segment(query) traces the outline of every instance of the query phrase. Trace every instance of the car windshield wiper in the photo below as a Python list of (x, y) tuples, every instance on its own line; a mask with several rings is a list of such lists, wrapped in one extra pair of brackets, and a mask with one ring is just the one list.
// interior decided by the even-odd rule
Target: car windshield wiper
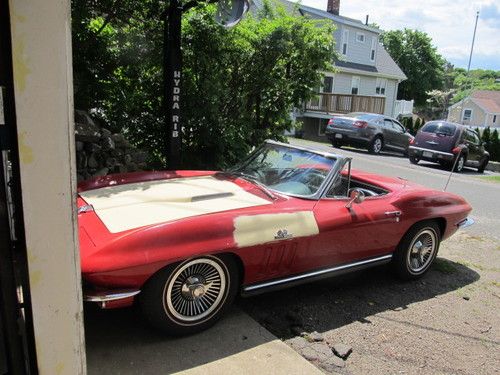
[(221, 173), (236, 176), (244, 179), (256, 185), (269, 197), (273, 200), (274, 200), (278, 199), (276, 195), (275, 195), (261, 182), (255, 177), (251, 175), (246, 174), (242, 172), (234, 171), (226, 171)]

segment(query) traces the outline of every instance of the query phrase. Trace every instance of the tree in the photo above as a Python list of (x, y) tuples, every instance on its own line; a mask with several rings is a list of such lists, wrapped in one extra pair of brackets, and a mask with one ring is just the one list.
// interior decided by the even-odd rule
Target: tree
[[(213, 21), (214, 5), (200, 5), (183, 16), (183, 51), (182, 114), (184, 166), (192, 168), (222, 168), (239, 160), (254, 146), (266, 138), (280, 139), (285, 129), (291, 127), (290, 110), (312, 96), (322, 77), (320, 71), (332, 70), (331, 62), (336, 58), (333, 37), (333, 25), (287, 12), (283, 9), (265, 2), (262, 10), (246, 17), (236, 28), (227, 31)], [(164, 130), (162, 107), (162, 30), (161, 11), (166, 7), (163, 1), (148, 0), (140, 2), (120, 1), (120, 13), (111, 11), (118, 2), (110, 0), (103, 3), (90, 0), (73, 0), (73, 18), (75, 62), (75, 101), (80, 108), (89, 110), (102, 119), (115, 131), (123, 131), (137, 146), (147, 149), (160, 160)]]
[(386, 31), (382, 35), (382, 41), (384, 46), (394, 60), (401, 68), (408, 78), (399, 85), (398, 94), (398, 99), (402, 99), (409, 100), (414, 99), (416, 105), (421, 106), (425, 105), (428, 97), (428, 92), (434, 90), (443, 88), (444, 70), (445, 61), (437, 52), (436, 47), (433, 46), (431, 38), (425, 33), (417, 30), (405, 29), (401, 30)]

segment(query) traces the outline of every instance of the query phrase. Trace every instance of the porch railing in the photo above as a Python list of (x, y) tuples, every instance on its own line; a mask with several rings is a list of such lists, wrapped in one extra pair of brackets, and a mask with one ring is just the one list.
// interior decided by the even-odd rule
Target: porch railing
[(306, 111), (314, 111), (330, 113), (368, 112), (383, 114), (385, 107), (385, 97), (355, 95), (343, 94), (319, 93), (317, 97), (306, 103), (305, 108)]

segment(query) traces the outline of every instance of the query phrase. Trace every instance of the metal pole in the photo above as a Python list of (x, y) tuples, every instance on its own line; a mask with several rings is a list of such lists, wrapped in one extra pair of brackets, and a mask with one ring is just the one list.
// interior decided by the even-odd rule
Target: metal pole
[[(479, 11), (477, 11), (472, 41), (471, 47), (468, 64), (466, 76), (467, 79), (469, 76), (470, 69), (473, 51), (474, 46), (478, 20), (479, 16)], [(457, 154), (454, 161), (452, 165), (452, 168), (445, 185), (443, 191), (446, 191), (447, 188), (451, 179), (451, 177), (456, 167), (456, 165), (460, 156), (460, 153), (457, 153)], [(462, 114), (465, 97), (461, 101), (459, 114), (460, 118), (460, 122), (463, 126), (464, 121), (463, 120), (463, 116)], [(471, 84), (471, 88), (472, 90), (472, 86)]]
[(172, 170), (179, 169), (181, 164), (181, 134), (182, 136), (180, 121), (180, 98), (182, 71), (181, 32), (182, 5), (179, 0), (171, 0), (169, 7), (164, 20), (164, 92), (164, 105), (166, 138), (164, 155), (166, 162), (166, 168)]
[[(474, 46), (478, 20), (479, 16), (479, 11), (477, 11), (472, 41), (468, 64), (466, 75), (466, 84), (469, 77), (469, 75)], [(460, 123), (463, 124), (463, 118), (462, 114), (464, 101), (465, 101), (465, 97), (464, 97), (461, 102), (459, 114), (460, 118)], [(471, 84), (471, 88), (472, 90), (472, 86)]]

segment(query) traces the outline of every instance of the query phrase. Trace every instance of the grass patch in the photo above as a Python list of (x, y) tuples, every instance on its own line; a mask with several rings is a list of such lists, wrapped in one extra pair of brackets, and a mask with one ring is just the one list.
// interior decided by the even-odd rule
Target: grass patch
[(454, 266), (452, 262), (445, 260), (441, 258), (436, 258), (433, 264), (433, 269), (434, 269), (444, 274), (451, 274), (456, 272), (457, 270), (455, 266)]
[(500, 175), (495, 175), (493, 176), (483, 176), (478, 178), (482, 178), (481, 179), (486, 181), (500, 183)]

